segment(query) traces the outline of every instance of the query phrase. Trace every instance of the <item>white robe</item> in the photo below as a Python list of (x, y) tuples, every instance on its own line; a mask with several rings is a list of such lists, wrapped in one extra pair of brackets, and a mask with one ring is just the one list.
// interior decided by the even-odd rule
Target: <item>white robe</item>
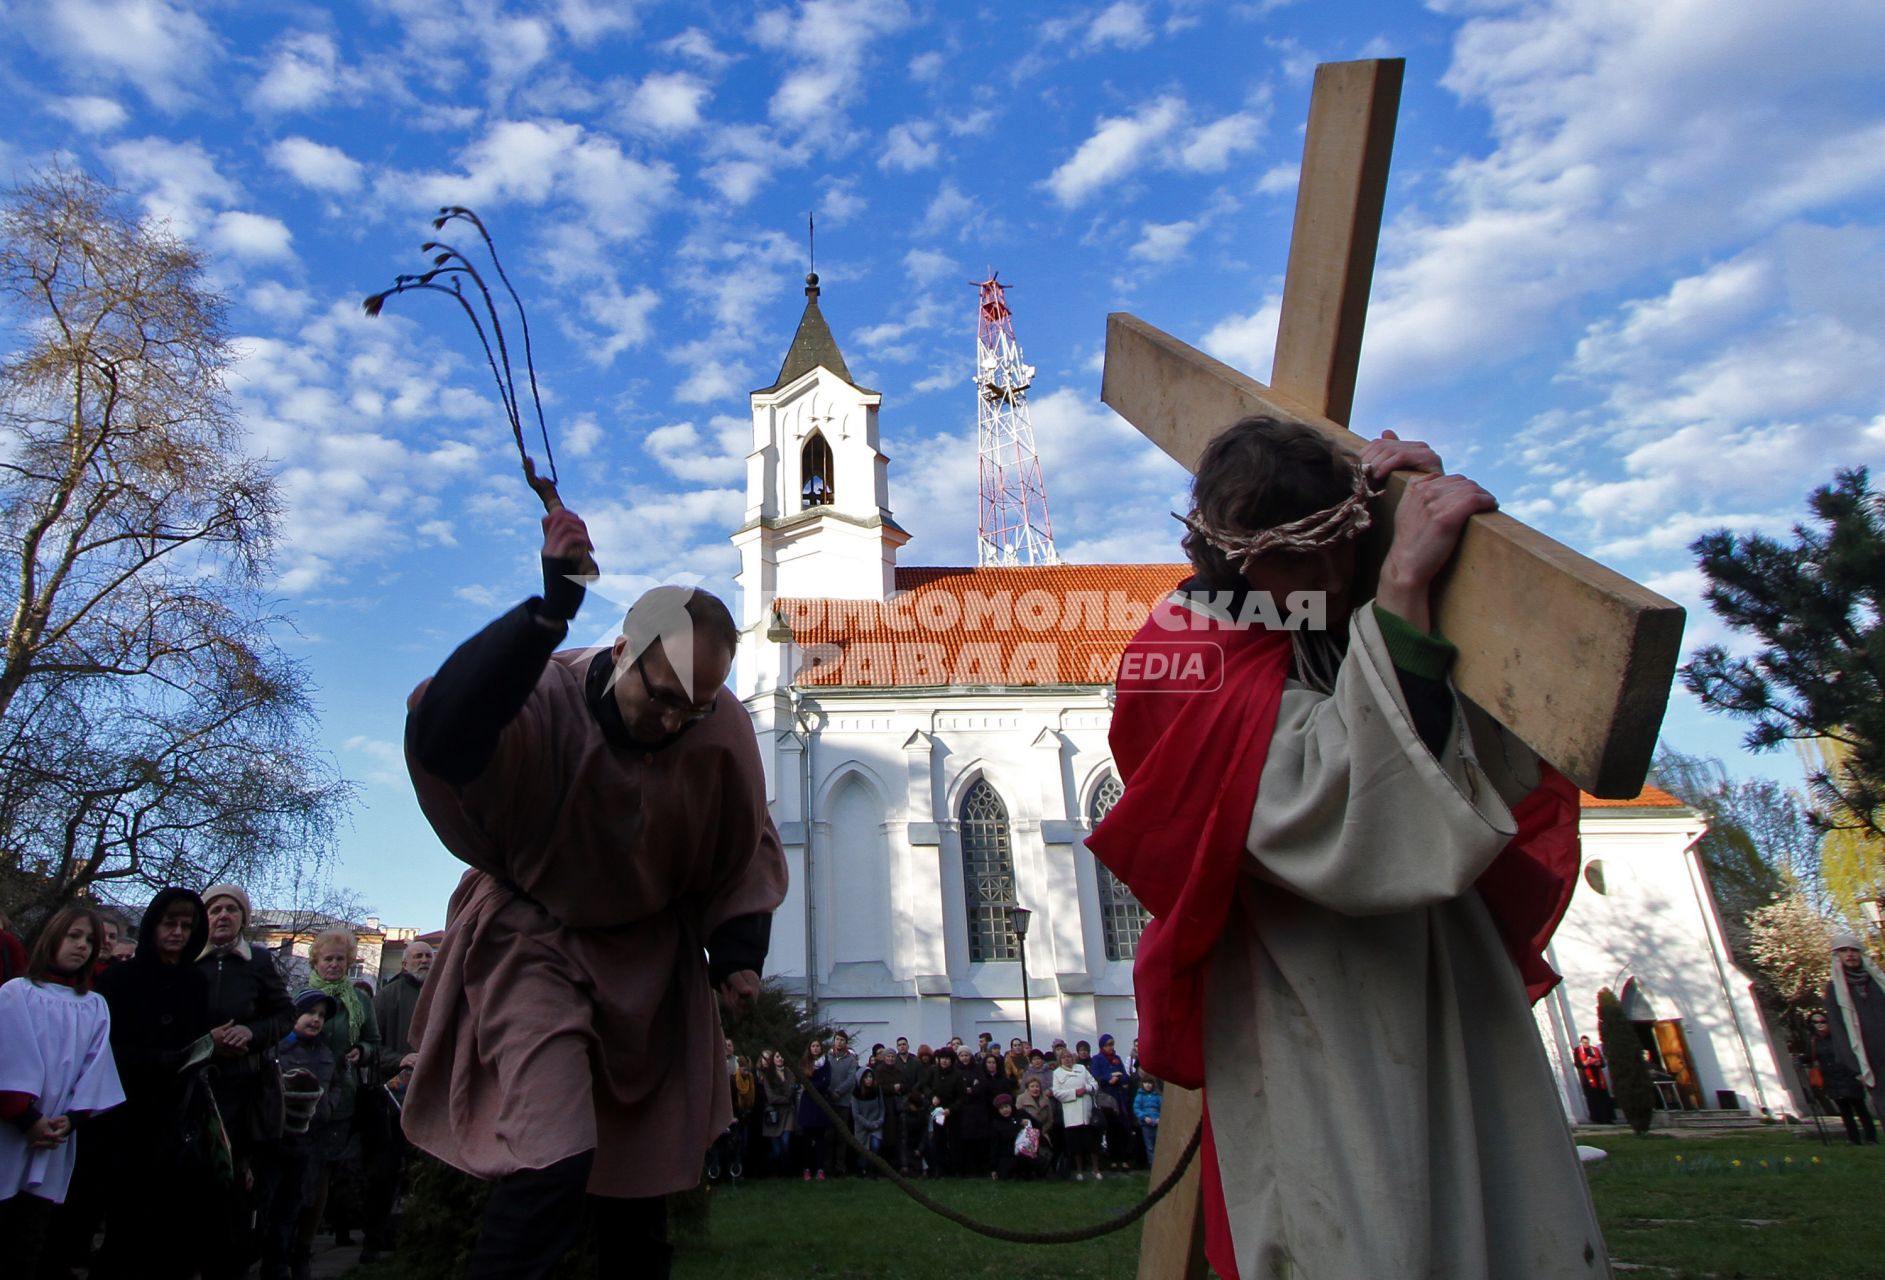
[[(58, 1116), (74, 1111), (97, 1113), (125, 1101), (109, 1042), (110, 1018), (106, 1002), (97, 993), (79, 993), (67, 987), (17, 978), (0, 987), (0, 1091), (32, 1093), (41, 1116)], [(77, 1158), (78, 1134), (50, 1150), (34, 1150), (16, 1124), (0, 1122), (0, 1200), (24, 1193), (62, 1204)]]
[(1459, 704), (1441, 756), (1430, 754), (1414, 729), (1371, 608), (1357, 613), (1332, 696), (1287, 684), (1251, 822), (1249, 871), (1212, 962), (1205, 1041), (1207, 1096), (1239, 1271), (1244, 1280), (1284, 1277), (1543, 1280), (1610, 1275), (1604, 1243), (1520, 977), (1473, 883), (1516, 831), (1509, 807), (1538, 780), (1535, 758), (1476, 709)]

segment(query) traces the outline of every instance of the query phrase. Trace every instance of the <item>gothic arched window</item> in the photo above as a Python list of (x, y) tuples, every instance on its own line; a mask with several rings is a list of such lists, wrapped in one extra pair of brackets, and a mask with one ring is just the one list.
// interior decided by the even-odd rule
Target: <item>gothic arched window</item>
[(1020, 946), (1013, 929), (1011, 910), (1017, 904), (1011, 836), (1006, 809), (988, 781), (979, 779), (968, 791), (959, 809), (970, 959), (972, 963), (1017, 960)]
[(829, 505), (835, 500), (834, 471), (830, 449), (821, 432), (813, 431), (806, 441), (801, 454), (801, 473), (803, 480), (801, 488), (802, 504), (804, 508)]
[[(1136, 953), (1136, 945), (1149, 917), (1144, 907), (1104, 864), (1094, 860), (1105, 952), (1108, 961), (1132, 960)], [(1123, 787), (1117, 778), (1109, 775), (1102, 781), (1093, 794), (1089, 815), (1091, 823), (1096, 828), (1123, 794)]]

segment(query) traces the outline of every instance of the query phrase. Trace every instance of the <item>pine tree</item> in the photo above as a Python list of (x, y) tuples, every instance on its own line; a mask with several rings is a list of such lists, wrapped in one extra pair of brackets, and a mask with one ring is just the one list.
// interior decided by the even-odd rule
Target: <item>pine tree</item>
[(1845, 750), (1838, 764), (1811, 773), (1808, 787), (1823, 825), (1885, 835), (1885, 642), (1885, 497), (1870, 488), (1866, 469), (1838, 471), (1833, 484), (1818, 489), (1808, 499), (1818, 527), (1796, 525), (1791, 546), (1762, 535), (1737, 536), (1721, 529), (1691, 544), (1709, 584), (1704, 597), (1730, 629), (1757, 637), (1762, 647), (1750, 657), (1731, 657), (1723, 645), (1704, 646), (1681, 671), (1685, 686), (1711, 709), (1754, 722), (1744, 741), (1751, 751), (1770, 750), (1784, 742), (1828, 737)]
[(1640, 1136), (1648, 1132), (1653, 1117), (1655, 1093), (1634, 1027), (1625, 1017), (1620, 1001), (1609, 987), (1599, 990), (1597, 1002), (1600, 1041), (1608, 1069), (1612, 1096), (1634, 1132)]

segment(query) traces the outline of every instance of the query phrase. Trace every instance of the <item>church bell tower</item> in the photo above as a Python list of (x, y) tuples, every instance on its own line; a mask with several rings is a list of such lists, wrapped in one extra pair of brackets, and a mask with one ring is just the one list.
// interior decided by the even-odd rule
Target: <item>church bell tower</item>
[(819, 279), (815, 272), (807, 274), (804, 311), (775, 383), (751, 393), (752, 443), (747, 472), (747, 504), (742, 525), (731, 537), (740, 554), (741, 642), (737, 693), (746, 700), (791, 682), (792, 646), (775, 625), (772, 602), (780, 596), (883, 601), (895, 591), (896, 552), (910, 537), (892, 518), (888, 502), (887, 459), (879, 447), (878, 411), (881, 393), (856, 385), (819, 306)]

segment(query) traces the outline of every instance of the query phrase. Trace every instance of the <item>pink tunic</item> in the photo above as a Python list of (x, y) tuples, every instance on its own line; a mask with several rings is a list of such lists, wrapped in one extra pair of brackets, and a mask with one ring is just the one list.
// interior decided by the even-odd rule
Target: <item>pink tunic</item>
[(705, 941), (724, 920), (775, 909), (786, 892), (786, 866), (766, 805), (761, 764), (749, 716), (734, 694), (722, 687), (714, 713), (662, 750), (613, 748), (585, 703), (583, 678), (594, 650), (556, 653), (477, 780), (457, 788), (408, 761), (421, 806), (445, 846), (471, 866), (451, 900), (446, 934), (411, 1024), (419, 1058), (404, 1110), (404, 1131), (417, 1146), (486, 1180), (596, 1149), (589, 1192), (614, 1197), (650, 1197), (695, 1186), (705, 1150), (731, 1119), (717, 1000), (709, 985)]

